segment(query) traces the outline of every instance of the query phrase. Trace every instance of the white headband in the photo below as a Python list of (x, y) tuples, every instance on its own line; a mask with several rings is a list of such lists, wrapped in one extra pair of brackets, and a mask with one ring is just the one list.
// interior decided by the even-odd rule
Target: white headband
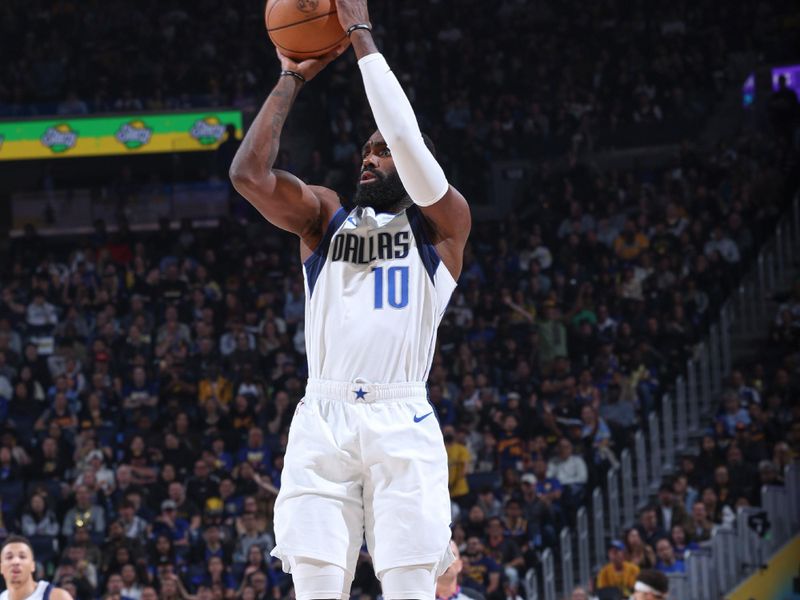
[(660, 596), (665, 596), (666, 592), (661, 592), (652, 587), (645, 583), (640, 581), (636, 581), (634, 587), (634, 591), (639, 592), (651, 593), (656, 594)]

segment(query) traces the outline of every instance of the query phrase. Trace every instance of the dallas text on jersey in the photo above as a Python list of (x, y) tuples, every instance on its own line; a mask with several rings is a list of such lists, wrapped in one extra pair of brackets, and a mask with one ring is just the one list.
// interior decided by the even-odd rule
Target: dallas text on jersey
[(333, 242), (332, 261), (341, 261), (359, 264), (368, 264), (376, 260), (396, 259), (405, 258), (409, 253), (410, 244), (408, 231), (401, 231), (394, 234), (383, 232), (366, 237), (351, 233), (340, 233), (336, 235)]

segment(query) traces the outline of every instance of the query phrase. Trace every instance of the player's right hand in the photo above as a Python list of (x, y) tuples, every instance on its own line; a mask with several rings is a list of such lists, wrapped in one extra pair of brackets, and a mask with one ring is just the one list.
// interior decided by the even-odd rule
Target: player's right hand
[(276, 52), (283, 70), (289, 70), (300, 74), (308, 82), (318, 75), (325, 67), (347, 50), (350, 44), (349, 39), (345, 39), (340, 45), (328, 53), (320, 57), (306, 59), (299, 62), (284, 55), (276, 48)]

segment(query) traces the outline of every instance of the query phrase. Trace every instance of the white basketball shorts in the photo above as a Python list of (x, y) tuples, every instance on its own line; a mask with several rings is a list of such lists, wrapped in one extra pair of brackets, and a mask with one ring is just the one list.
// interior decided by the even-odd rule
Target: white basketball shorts
[(298, 405), (290, 429), (279, 494), (275, 506), (275, 532), (277, 544), (271, 555), (281, 559), (285, 572), (290, 572), (290, 557), (305, 557), (335, 564), (353, 574), (365, 535), (376, 573), (395, 567), (438, 563), (438, 573), (443, 572), (453, 560), (450, 548), (450, 510), (447, 457), (439, 424), (423, 383), (383, 384), (349, 383), (309, 380), (305, 397)]

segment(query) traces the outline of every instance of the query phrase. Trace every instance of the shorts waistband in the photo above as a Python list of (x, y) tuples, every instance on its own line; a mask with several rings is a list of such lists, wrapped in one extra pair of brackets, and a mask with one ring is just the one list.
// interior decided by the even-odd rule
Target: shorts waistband
[(386, 402), (417, 398), (427, 398), (427, 389), (424, 382), (408, 382), (384, 384), (379, 384), (364, 382), (344, 382), (315, 379), (309, 379), (306, 388), (307, 395), (356, 403)]

